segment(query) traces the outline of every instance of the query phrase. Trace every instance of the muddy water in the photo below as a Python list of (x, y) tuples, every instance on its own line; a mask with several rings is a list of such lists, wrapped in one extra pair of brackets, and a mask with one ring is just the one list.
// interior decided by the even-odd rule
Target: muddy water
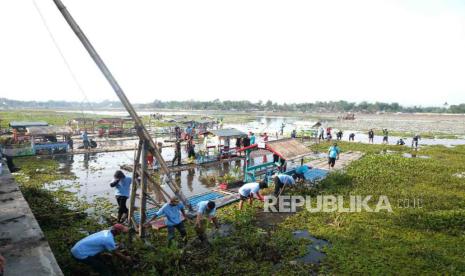
[[(73, 180), (61, 180), (50, 183), (47, 187), (51, 189), (64, 188), (79, 195), (79, 197), (85, 199), (89, 202), (93, 202), (97, 198), (103, 197), (115, 203), (114, 195), (114, 191), (109, 185), (113, 178), (114, 172), (120, 169), (121, 164), (133, 164), (134, 151), (124, 151), (120, 152), (96, 153), (73, 155), (64, 155), (52, 157), (59, 162), (61, 172), (77, 177)], [(177, 172), (172, 174), (173, 179), (181, 188), (183, 193), (187, 196), (199, 194), (207, 191), (217, 184), (210, 179), (230, 173), (240, 172), (239, 168), (242, 168), (243, 162), (239, 160), (224, 163), (206, 166), (199, 166), (193, 169)], [(173, 148), (164, 148), (162, 154), (169, 164), (175, 154)], [(257, 157), (254, 161), (257, 164), (261, 162), (261, 157)], [(186, 159), (187, 153), (182, 150), (182, 157)], [(125, 172), (129, 177), (133, 173)], [(273, 157), (269, 156), (269, 160)], [(239, 174), (235, 176), (241, 177)]]

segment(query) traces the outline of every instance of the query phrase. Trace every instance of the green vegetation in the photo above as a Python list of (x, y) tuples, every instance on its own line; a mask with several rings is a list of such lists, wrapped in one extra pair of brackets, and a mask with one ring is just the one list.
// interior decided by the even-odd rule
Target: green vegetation
[[(190, 241), (186, 248), (167, 247), (166, 230), (151, 231), (145, 242), (137, 239), (122, 239), (128, 253), (134, 257), (134, 263), (130, 265), (112, 260), (122, 275), (170, 274), (179, 275), (206, 274), (210, 275), (253, 274), (297, 274), (308, 275), (310, 270), (326, 274), (465, 274), (463, 251), (465, 244), (465, 178), (457, 177), (465, 172), (465, 146), (450, 148), (439, 146), (421, 148), (417, 154), (429, 156), (429, 159), (402, 157), (402, 153), (411, 153), (410, 147), (391, 145), (370, 145), (358, 143), (339, 142), (343, 151), (362, 151), (366, 156), (354, 162), (342, 172), (334, 172), (313, 188), (290, 189), (286, 193), (313, 196), (321, 194), (372, 196), (377, 199), (380, 195), (387, 195), (394, 213), (383, 211), (379, 213), (313, 213), (303, 210), (294, 215), (286, 216), (276, 227), (268, 228), (263, 226), (260, 220), (267, 222), (279, 218), (280, 214), (272, 214), (263, 219), (262, 203), (254, 202), (254, 207), (247, 204), (241, 213), (234, 204), (217, 211), (222, 224), (231, 225), (234, 230), (226, 237), (215, 236), (211, 238), (212, 246), (207, 249), (196, 242), (192, 223), (187, 221), (187, 229)], [(85, 274), (86, 268), (73, 261), (68, 252), (72, 245), (89, 231), (95, 231), (107, 227), (97, 223), (99, 217), (105, 217), (113, 207), (97, 201), (102, 208), (92, 216), (83, 216), (83, 211), (90, 207), (63, 189), (51, 191), (45, 190), (43, 184), (72, 176), (61, 174), (55, 161), (30, 158), (16, 161), (24, 170), (16, 176), (26, 197), (38, 219), (65, 274)], [(291, 233), (296, 230), (308, 230), (314, 236), (330, 241), (333, 247), (325, 249), (327, 256), (319, 267), (301, 264), (292, 260), (305, 253), (306, 243), (292, 239)], [(311, 147), (317, 151), (326, 151), (330, 143), (322, 143)], [(230, 179), (232, 174), (223, 178)]]
[[(321, 268), (323, 272), (332, 274), (465, 274), (465, 263), (462, 249), (465, 245), (465, 180), (452, 175), (465, 171), (465, 147), (448, 148), (436, 146), (422, 149), (420, 154), (430, 156), (430, 159), (405, 158), (398, 154), (376, 155), (382, 149), (395, 150), (397, 146), (365, 145), (341, 143), (342, 150), (360, 150), (368, 153), (365, 157), (355, 162), (343, 173), (333, 173), (314, 190), (306, 192), (312, 194), (363, 195), (373, 195), (374, 199), (381, 195), (388, 196), (394, 212), (367, 213), (311, 213), (304, 211), (288, 219), (284, 224), (291, 228), (303, 224), (310, 232), (331, 242), (333, 247), (327, 251), (328, 255)], [(413, 207), (414, 200), (420, 200), (421, 208)], [(322, 144), (317, 148), (326, 148)], [(406, 150), (399, 148), (398, 152)]]
[[(279, 228), (273, 231), (267, 231), (254, 225), (255, 215), (262, 207), (256, 202), (254, 206), (246, 205), (243, 211), (239, 212), (236, 204), (229, 206), (218, 211), (218, 215), (222, 224), (230, 225), (235, 230), (225, 237), (215, 236), (210, 230), (212, 245), (208, 249), (197, 242), (192, 222), (186, 222), (186, 228), (191, 241), (184, 250), (176, 246), (167, 247), (166, 228), (158, 232), (152, 231), (144, 241), (126, 236), (120, 238), (127, 254), (133, 257), (134, 262), (130, 264), (123, 263), (115, 259), (111, 259), (112, 265), (119, 272), (115, 275), (147, 275), (148, 273), (164, 275), (183, 275), (202, 274), (215, 275), (239, 273), (246, 274), (270, 274), (277, 270), (275, 266), (278, 262), (280, 271), (295, 270), (304, 273), (312, 267), (306, 265), (292, 263), (294, 258), (304, 253), (305, 242), (294, 240), (289, 230)], [(66, 191), (66, 187), (48, 187), (46, 190), (45, 185), (61, 179), (73, 179), (72, 175), (61, 173), (57, 162), (49, 159), (21, 158), (15, 161), (22, 169), (15, 177), (19, 184), (23, 193), (47, 238), (58, 262), (65, 275), (83, 275), (89, 273), (88, 267), (75, 262), (68, 251), (79, 240), (89, 234), (110, 226), (106, 219), (116, 207), (101, 199), (97, 200), (92, 204), (88, 204), (74, 194)], [(91, 215), (85, 215), (89, 207), (94, 211)]]
[[(66, 274), (84, 275), (89, 273), (89, 270), (75, 262), (69, 252), (70, 248), (81, 238), (87, 233), (99, 230), (102, 226), (97, 223), (99, 217), (102, 213), (107, 211), (108, 206), (105, 201), (97, 201), (92, 205), (78, 199), (74, 193), (66, 191), (65, 187), (57, 187), (51, 190), (44, 188), (45, 184), (50, 184), (54, 181), (65, 179), (71, 180), (75, 177), (60, 172), (58, 162), (48, 159), (40, 159), (32, 158), (20, 158), (15, 160), (16, 164), (21, 167), (21, 171), (15, 174), (15, 178), (18, 183), (23, 194), (42, 229), (62, 270)], [(92, 207), (97, 211), (89, 217), (85, 211)]]
[(0, 111), (0, 128), (8, 128), (8, 124), (12, 121), (46, 121), (51, 125), (55, 125), (60, 126), (65, 125), (66, 122), (75, 118), (80, 118), (84, 117), (89, 118), (97, 118), (95, 115), (85, 114), (77, 112), (75, 113), (62, 112), (46, 110), (9, 110), (7, 111)]

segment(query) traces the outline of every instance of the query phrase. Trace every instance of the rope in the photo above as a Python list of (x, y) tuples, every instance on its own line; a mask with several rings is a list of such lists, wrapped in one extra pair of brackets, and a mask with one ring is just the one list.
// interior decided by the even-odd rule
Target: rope
[[(59, 45), (57, 40), (53, 34), (40, 8), (36, 1), (37, 0), (32, 0), (34, 6), (40, 18), (42, 23), (46, 30), (50, 38), (59, 54), (62, 59), (78, 90), (82, 94), (84, 101), (88, 106), (91, 110), (93, 115), (97, 114), (91, 103), (88, 98), (86, 93), (83, 87), (78, 79), (64, 53)], [(81, 113), (84, 119), (86, 117), (86, 113), (84, 111), (84, 105), (81, 101)], [(123, 153), (128, 160), (134, 160), (124, 152)], [(104, 137), (108, 143), (108, 137)]]
[[(89, 106), (95, 114), (95, 111), (91, 105), (89, 100), (88, 99), (87, 95), (84, 90), (76, 75), (72, 69), (70, 64), (64, 54), (58, 43), (49, 26), (39, 6), (36, 1), (37, 0), (32, 0), (34, 6), (49, 36), (55, 47), (62, 59), (66, 67), (76, 86), (80, 92), (83, 96), (85, 101), (89, 104)], [(82, 105), (81, 106), (81, 110), (84, 116)]]

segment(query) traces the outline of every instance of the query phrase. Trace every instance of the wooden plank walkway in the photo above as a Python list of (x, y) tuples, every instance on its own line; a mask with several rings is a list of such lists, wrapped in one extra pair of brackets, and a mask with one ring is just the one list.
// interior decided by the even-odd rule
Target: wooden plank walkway
[[(339, 170), (343, 169), (349, 165), (352, 162), (361, 158), (364, 155), (360, 152), (356, 152), (348, 151), (350, 152), (341, 153), (340, 156), (339, 160), (336, 160), (336, 163), (334, 168), (335, 170)], [(326, 158), (319, 158), (306, 163), (309, 165), (315, 168), (326, 170), (328, 170), (328, 159)]]

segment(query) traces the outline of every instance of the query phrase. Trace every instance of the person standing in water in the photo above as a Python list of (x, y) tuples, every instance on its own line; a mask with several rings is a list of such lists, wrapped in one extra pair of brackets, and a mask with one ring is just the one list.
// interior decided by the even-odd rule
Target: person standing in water
[(413, 137), (412, 142), (412, 148), (418, 149), (418, 145), (420, 138), (421, 140), (420, 135), (417, 134)]
[(181, 139), (177, 139), (175, 143), (175, 155), (172, 161), (172, 166), (174, 166), (174, 165), (177, 160), (177, 165), (180, 166), (181, 164)]

